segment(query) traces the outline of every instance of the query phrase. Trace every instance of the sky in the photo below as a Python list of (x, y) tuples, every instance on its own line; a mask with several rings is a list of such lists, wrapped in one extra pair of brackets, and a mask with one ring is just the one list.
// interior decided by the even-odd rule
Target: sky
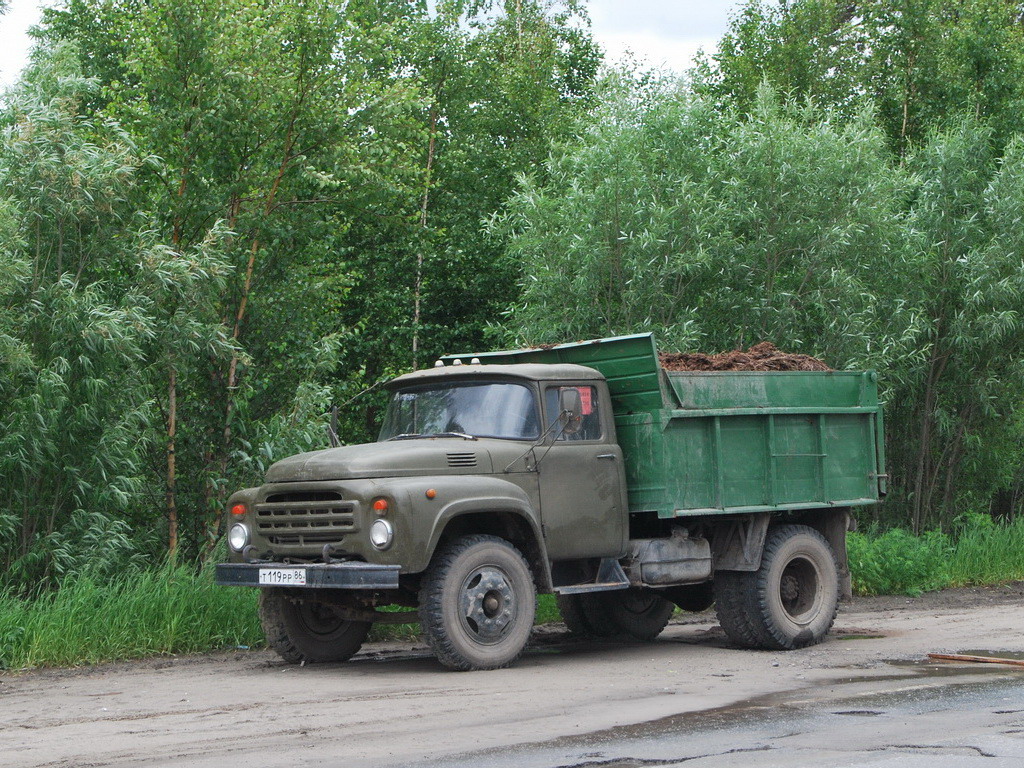
[[(697, 50), (713, 51), (717, 41), (726, 30), (729, 13), (740, 5), (739, 0), (591, 0), (588, 4), (593, 23), (593, 35), (606, 51), (609, 60), (615, 61), (628, 53), (654, 67), (682, 72), (688, 69)], [(10, 0), (8, 12), (0, 18), (0, 87), (5, 88), (14, 82), (27, 62), (30, 40), (25, 31), (39, 19), (40, 0)]]

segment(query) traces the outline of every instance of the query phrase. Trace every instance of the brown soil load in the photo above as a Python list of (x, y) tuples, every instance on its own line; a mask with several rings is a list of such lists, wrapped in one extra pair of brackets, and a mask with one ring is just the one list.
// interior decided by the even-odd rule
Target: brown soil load
[(761, 342), (744, 351), (738, 350), (711, 355), (700, 353), (659, 353), (660, 364), (665, 370), (672, 371), (829, 371), (833, 370), (823, 362), (808, 355), (783, 352), (770, 342)]

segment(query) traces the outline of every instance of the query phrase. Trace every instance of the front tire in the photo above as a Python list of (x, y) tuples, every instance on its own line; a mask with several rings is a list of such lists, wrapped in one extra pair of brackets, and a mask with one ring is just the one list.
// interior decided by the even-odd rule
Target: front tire
[(720, 624), (731, 640), (744, 647), (778, 650), (796, 649), (821, 642), (834, 622), (837, 613), (839, 594), (838, 568), (834, 552), (819, 532), (805, 525), (785, 525), (770, 529), (764, 547), (760, 569), (754, 572), (721, 571), (715, 575), (715, 603)]
[(423, 580), (420, 593), (421, 626), (425, 637), (439, 661), (448, 668), (459, 671), (493, 669), (508, 666), (521, 655), (531, 634), (536, 609), (536, 594), (531, 572), (521, 553), (507, 541), (491, 535), (472, 535), (457, 539), (437, 552)]
[(259, 605), (259, 615), (268, 646), (289, 663), (326, 662), (339, 662), (347, 660), (359, 650), (369, 631), (371, 623), (342, 619), (327, 603), (288, 594), (284, 589), (261, 589)]

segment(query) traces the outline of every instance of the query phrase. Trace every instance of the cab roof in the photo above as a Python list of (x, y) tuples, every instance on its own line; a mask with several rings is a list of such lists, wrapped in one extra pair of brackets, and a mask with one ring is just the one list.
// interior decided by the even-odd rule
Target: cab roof
[(416, 371), (397, 377), (384, 385), (389, 389), (395, 389), (405, 385), (446, 380), (482, 380), (498, 378), (516, 378), (532, 381), (603, 380), (603, 375), (593, 368), (574, 364), (552, 364), (524, 363), (522, 364), (477, 364), (449, 365)]

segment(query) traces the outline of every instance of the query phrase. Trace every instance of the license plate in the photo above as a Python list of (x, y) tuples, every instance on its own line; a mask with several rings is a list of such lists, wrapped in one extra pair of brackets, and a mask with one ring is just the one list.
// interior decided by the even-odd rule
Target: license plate
[(307, 581), (307, 570), (304, 568), (259, 568), (258, 581), (260, 585), (289, 586), (306, 585)]

